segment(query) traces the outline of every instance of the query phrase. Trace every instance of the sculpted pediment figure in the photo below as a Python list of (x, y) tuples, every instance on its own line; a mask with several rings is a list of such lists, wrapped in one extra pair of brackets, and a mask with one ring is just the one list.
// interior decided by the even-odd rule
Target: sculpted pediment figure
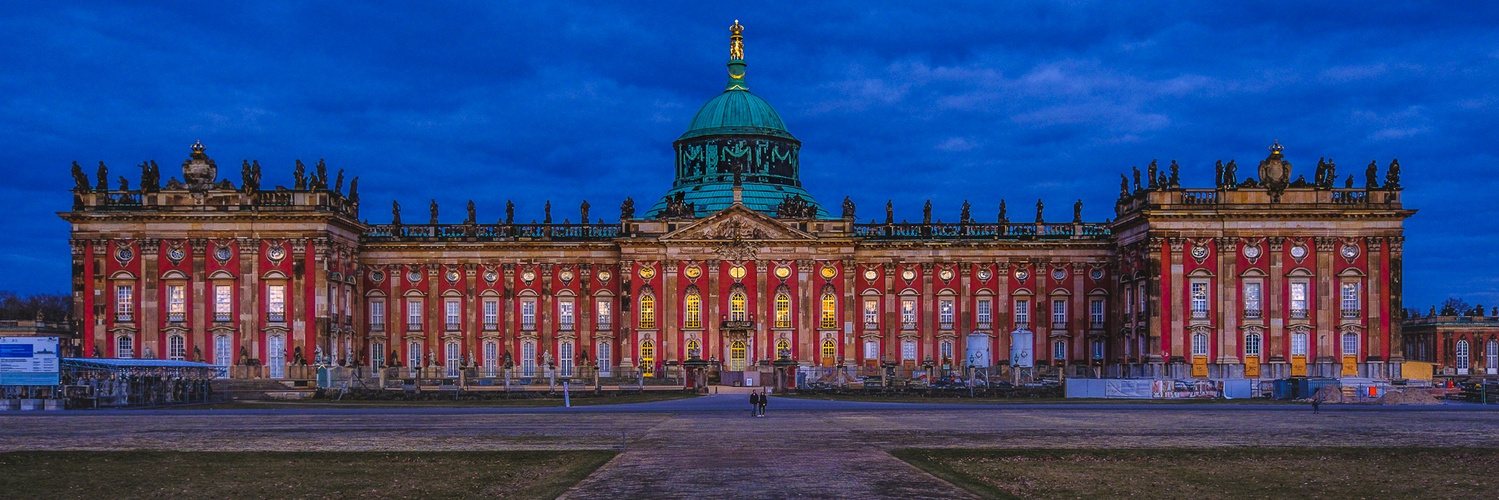
[(773, 218), (739, 205), (735, 205), (696, 221), (692, 224), (662, 236), (661, 241), (733, 241), (780, 240), (815, 240), (815, 236), (788, 226)]

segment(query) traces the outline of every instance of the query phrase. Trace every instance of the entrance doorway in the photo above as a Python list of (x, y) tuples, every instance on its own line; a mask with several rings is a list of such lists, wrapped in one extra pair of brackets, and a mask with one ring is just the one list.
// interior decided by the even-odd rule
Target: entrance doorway
[(268, 338), (267, 357), (267, 364), (270, 378), (285, 378), (284, 370), (286, 357), (285, 350), (284, 338), (278, 335), (273, 335)]
[(746, 367), (746, 360), (747, 348), (746, 343), (742, 340), (737, 340), (732, 342), (730, 346), (729, 363), (729, 370), (734, 371), (743, 371)]

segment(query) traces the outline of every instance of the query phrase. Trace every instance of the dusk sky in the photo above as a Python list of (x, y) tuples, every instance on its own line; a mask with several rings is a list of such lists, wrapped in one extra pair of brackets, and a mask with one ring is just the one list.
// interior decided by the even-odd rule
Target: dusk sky
[(1382, 173), (1393, 157), (1401, 162), (1406, 206), (1421, 211), (1406, 223), (1406, 305), (1423, 309), (1450, 296), (1499, 306), (1499, 177), (1495, 172), (1499, 133), (1499, 3), (1392, 6), (1387, 2), (1240, 5), (1236, 2), (961, 3), (923, 9), (923, 2), (726, 2), (574, 3), (446, 3), (412, 2), (164, 3), (153, 8), (56, 2), (0, 6), (0, 211), (5, 214), (0, 291), (64, 293), (69, 287), (68, 225), (54, 214), (71, 208), (69, 166), (76, 160), (92, 175), (100, 160), (138, 186), (141, 161), (155, 159), (166, 177), (178, 177), (193, 141), (201, 139), (223, 176), (238, 185), (241, 160), (259, 160), (266, 188), (290, 184), (295, 159), (360, 176), (361, 218), (388, 223), (393, 198), (424, 219), (428, 198), (439, 201), (444, 222), (462, 222), (465, 201), (474, 199), (481, 223), (500, 219), (506, 199), (515, 200), (518, 221), (540, 220), (547, 199), (557, 220), (578, 218), (578, 203), (588, 199), (594, 215), (614, 222), (626, 195), (647, 208), (671, 186), (672, 146), (700, 105), (723, 90), (730, 23), (743, 23), (749, 88), (772, 104), (801, 142), (802, 184), (833, 211), (845, 195), (855, 200), (861, 221), (882, 216), (885, 200), (893, 199), (897, 219), (920, 220), (923, 201), (932, 199), (935, 219), (955, 221), (966, 198), (980, 221), (995, 220), (1000, 199), (1022, 220), (1043, 197), (1050, 220), (1067, 220), (1078, 197), (1090, 222), (1113, 218), (1120, 171), (1178, 160), (1187, 187), (1212, 187), (1214, 161), (1236, 159), (1243, 173), (1264, 158), (1272, 141), (1280, 140), (1296, 175), (1311, 177), (1319, 156), (1332, 158), (1342, 177), (1377, 159)]

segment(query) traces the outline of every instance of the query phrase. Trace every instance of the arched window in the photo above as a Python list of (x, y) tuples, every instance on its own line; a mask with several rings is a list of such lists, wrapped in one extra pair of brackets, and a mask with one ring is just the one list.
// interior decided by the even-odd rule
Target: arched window
[(730, 320), (740, 322), (747, 321), (747, 299), (745, 293), (741, 291), (734, 291), (730, 297)]
[(939, 353), (941, 358), (940, 362), (946, 363), (950, 362), (953, 358), (954, 345), (952, 341), (948, 340), (943, 340), (939, 345)]
[(272, 378), (284, 378), (284, 367), (286, 359), (285, 338), (279, 335), (272, 335), (267, 340), (267, 357), (266, 364), (269, 368), (269, 376)]
[(446, 346), (444, 359), (447, 377), (457, 377), (460, 363), (462, 355), (459, 342), (455, 341), (446, 342)]
[(116, 355), (117, 358), (126, 359), (134, 358), (133, 345), (133, 338), (127, 335), (123, 335), (117, 338)]
[(737, 340), (731, 343), (729, 359), (730, 370), (735, 371), (743, 371), (746, 367), (746, 361), (747, 347), (745, 342), (741, 340)]
[(1053, 345), (1053, 360), (1058, 363), (1067, 361), (1067, 348), (1066, 341), (1062, 340), (1056, 340)]
[(774, 328), (791, 328), (792, 324), (791, 319), (791, 301), (788, 293), (780, 292), (775, 296), (775, 317)]
[(558, 353), (558, 363), (561, 377), (569, 377), (573, 376), (575, 359), (574, 360), (575, 352), (573, 341), (564, 341), (559, 344)]
[(698, 329), (702, 328), (701, 313), (701, 306), (702, 304), (700, 295), (695, 289), (688, 292), (685, 298), (685, 306), (684, 323), (683, 328), (690, 329)]
[(186, 355), (185, 340), (183, 336), (179, 335), (172, 335), (168, 337), (168, 359), (173, 360), (184, 360)]
[(643, 294), (639, 300), (640, 304), (638, 317), (640, 329), (655, 329), (655, 301), (653, 296), (648, 294)]
[(1192, 335), (1192, 342), (1191, 347), (1193, 356), (1208, 356), (1209, 346), (1207, 333), (1197, 333)]
[(520, 360), (522, 376), (527, 377), (535, 376), (536, 372), (536, 345), (534, 341), (527, 340), (522, 342)]
[(655, 376), (655, 348), (654, 343), (650, 340), (641, 341), (640, 348), (640, 360), (643, 376)]
[(833, 339), (829, 338), (823, 341), (821, 347), (821, 353), (825, 364), (831, 362), (836, 357), (837, 353), (836, 343)]
[(686, 343), (687, 357), (690, 359), (701, 359), (701, 349), (699, 341), (693, 338)]
[(1247, 357), (1258, 357), (1262, 355), (1263, 345), (1262, 335), (1256, 333), (1250, 333), (1245, 336), (1244, 352)]
[(1094, 360), (1103, 360), (1105, 356), (1105, 342), (1101, 339), (1094, 339), (1092, 342), (1092, 354), (1091, 358)]
[(821, 328), (826, 329), (833, 329), (837, 328), (837, 302), (836, 297), (832, 292), (827, 292), (822, 295), (821, 302)]
[(1359, 342), (1358, 335), (1354, 333), (1345, 333), (1342, 337), (1342, 356), (1357, 356), (1359, 351)]
[(233, 355), (230, 336), (226, 334), (214, 336), (214, 364), (221, 367), (227, 367), (232, 365)]
[(790, 342), (785, 339), (779, 339), (776, 343), (776, 353), (778, 358), (783, 359), (790, 358), (791, 354)]
[(901, 342), (901, 361), (916, 361), (917, 355), (917, 346), (915, 340), (911, 339), (903, 339)]
[(1456, 344), (1454, 352), (1456, 358), (1455, 365), (1459, 375), (1466, 375), (1469, 368), (1469, 344), (1467, 340), (1458, 340)]
[(374, 342), (370, 344), (371, 355), (370, 358), (372, 361), (371, 367), (375, 368), (384, 368), (386, 363), (386, 353), (384, 350), (384, 344), (381, 342)]
[(1306, 356), (1308, 353), (1307, 334), (1303, 332), (1292, 333), (1291, 340), (1291, 354), (1294, 356)]
[(498, 360), (499, 354), (498, 343), (493, 341), (484, 342), (483, 353), (483, 364), (486, 377), (496, 377), (498, 370)]
[(422, 344), (418, 341), (413, 341), (408, 343), (407, 364), (414, 375), (422, 366), (424, 360), (422, 351)]
[(596, 347), (597, 353), (596, 361), (599, 369), (599, 376), (604, 377), (611, 376), (613, 359), (612, 354), (612, 345), (610, 341), (606, 340), (597, 341)]
[(1486, 345), (1485, 365), (1489, 374), (1494, 374), (1499, 373), (1499, 341), (1493, 340), (1489, 340)]

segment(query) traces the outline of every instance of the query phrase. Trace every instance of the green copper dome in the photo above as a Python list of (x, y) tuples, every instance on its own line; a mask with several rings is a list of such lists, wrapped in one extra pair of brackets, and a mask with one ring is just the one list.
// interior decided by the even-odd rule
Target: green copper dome
[(701, 216), (724, 209), (733, 204), (733, 184), (737, 173), (742, 180), (742, 205), (772, 216), (782, 215), (798, 218), (828, 218), (829, 214), (802, 188), (799, 178), (799, 141), (788, 132), (779, 114), (764, 100), (750, 92), (745, 77), (746, 64), (743, 58), (742, 27), (737, 21), (731, 28), (730, 58), (727, 64), (728, 78), (724, 91), (704, 104), (693, 118), (686, 131), (674, 142), (676, 171), (672, 189), (649, 209), (647, 218)]

